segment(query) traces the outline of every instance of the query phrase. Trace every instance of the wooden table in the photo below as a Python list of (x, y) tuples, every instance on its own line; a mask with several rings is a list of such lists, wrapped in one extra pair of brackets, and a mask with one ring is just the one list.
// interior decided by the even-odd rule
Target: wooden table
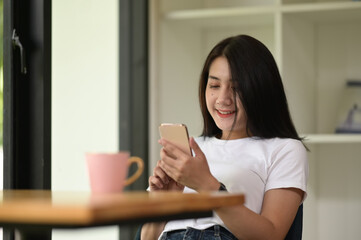
[(7, 228), (15, 228), (19, 230), (22, 239), (39, 239), (39, 232), (50, 232), (54, 228), (72, 228), (139, 223), (177, 219), (207, 217), (212, 216), (212, 210), (224, 206), (230, 206), (244, 203), (244, 194), (231, 194), (223, 192), (207, 192), (196, 194), (185, 194), (178, 192), (158, 192), (154, 193), (142, 192), (128, 192), (116, 194), (97, 195), (86, 192), (61, 192), (42, 190), (5, 190), (0, 192), (0, 226)]

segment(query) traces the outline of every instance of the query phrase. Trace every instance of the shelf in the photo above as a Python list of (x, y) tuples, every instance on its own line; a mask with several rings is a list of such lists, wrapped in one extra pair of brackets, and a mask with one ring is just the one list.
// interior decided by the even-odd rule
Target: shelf
[(256, 6), (250, 7), (221, 8), (194, 9), (188, 10), (181, 10), (168, 12), (163, 15), (163, 18), (168, 21), (187, 23), (188, 22), (192, 23), (193, 26), (203, 27), (222, 26), (238, 26), (243, 25), (247, 26), (252, 25), (269, 25), (273, 24), (274, 13), (275, 13), (277, 8), (274, 6)]
[(254, 6), (219, 8), (209, 8), (171, 11), (164, 14), (163, 18), (167, 21), (187, 23), (188, 22), (192, 24), (192, 26), (204, 27), (227, 26), (240, 26), (245, 25), (249, 26), (256, 25), (271, 25), (276, 14), (281, 13), (287, 16), (293, 16), (300, 17), (308, 21), (319, 22), (331, 22), (356, 21), (361, 20), (361, 2), (351, 2), (329, 2), (313, 3), (291, 4), (276, 5)]
[(308, 144), (328, 144), (333, 143), (337, 144), (344, 143), (361, 143), (361, 134), (301, 134), (302, 137), (305, 137), (305, 143)]
[(274, 13), (276, 8), (275, 6), (266, 6), (260, 7), (246, 7), (224, 8), (215, 8), (201, 9), (181, 10), (169, 12), (164, 15), (164, 18), (170, 20), (185, 20), (213, 18), (227, 17), (242, 16), (269, 14)]
[(338, 22), (361, 21), (361, 2), (351, 2), (343, 2), (321, 3), (308, 3), (302, 4), (282, 5), (281, 12), (285, 14), (285, 16), (294, 16), (299, 17), (308, 21), (317, 22), (324, 22), (331, 23)]

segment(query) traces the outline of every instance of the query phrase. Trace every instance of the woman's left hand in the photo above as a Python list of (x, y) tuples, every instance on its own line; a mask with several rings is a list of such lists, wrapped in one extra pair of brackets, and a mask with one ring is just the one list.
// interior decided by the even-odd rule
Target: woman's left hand
[(188, 187), (193, 189), (197, 191), (206, 190), (217, 190), (219, 187), (219, 183), (217, 179), (215, 179), (211, 173), (205, 156), (194, 139), (195, 138), (190, 138), (190, 146), (193, 151), (195, 155), (194, 157), (184, 152), (179, 148), (170, 142), (162, 138), (158, 141), (163, 147), (160, 154), (161, 158), (159, 165), (167, 175), (177, 182)]

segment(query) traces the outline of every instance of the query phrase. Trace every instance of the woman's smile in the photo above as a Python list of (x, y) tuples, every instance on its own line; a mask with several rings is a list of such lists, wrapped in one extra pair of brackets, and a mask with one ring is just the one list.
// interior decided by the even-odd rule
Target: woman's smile
[(231, 117), (233, 118), (235, 113), (234, 109), (233, 111), (231, 110), (224, 110), (216, 109), (217, 113), (217, 115), (221, 118), (227, 118)]

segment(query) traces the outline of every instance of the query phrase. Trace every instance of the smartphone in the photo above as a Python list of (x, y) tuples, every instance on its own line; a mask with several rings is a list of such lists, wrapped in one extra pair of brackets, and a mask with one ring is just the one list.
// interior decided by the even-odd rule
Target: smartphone
[(189, 143), (189, 137), (187, 128), (185, 124), (164, 123), (159, 126), (159, 128), (160, 136), (165, 139), (171, 142), (177, 146), (183, 151), (192, 155), (192, 152)]

